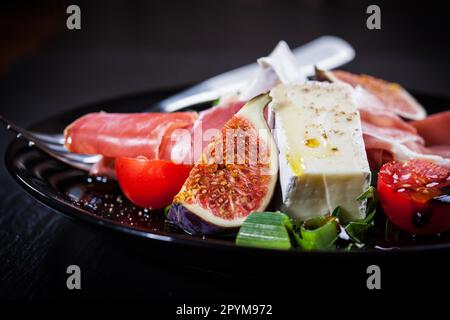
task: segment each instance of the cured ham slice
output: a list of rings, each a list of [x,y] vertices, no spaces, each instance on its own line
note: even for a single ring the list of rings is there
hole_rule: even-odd
[[[446,145],[437,145],[428,147],[422,149],[423,153],[428,154],[438,155],[444,158],[450,159],[450,146]]]
[[[362,120],[362,125],[363,133],[367,135],[374,136],[380,136],[388,138],[396,141],[400,143],[405,143],[413,141],[419,143],[423,145],[424,143],[423,139],[418,134],[409,132],[409,131],[399,129],[394,127],[384,126],[377,126]]]
[[[171,133],[169,141],[164,149],[164,152],[161,156],[165,159],[169,159],[177,163],[194,164],[201,154],[204,148],[214,136],[218,134],[227,121],[239,111],[246,102],[241,101],[229,100],[221,104],[200,112],[197,119],[189,130],[176,130]]]
[[[401,130],[390,128],[377,127],[363,122],[363,136],[367,155],[371,170],[378,170],[383,163],[393,160],[407,160],[413,158],[421,158],[433,160],[443,166],[450,167],[450,148],[445,146],[425,147],[423,140],[419,135],[415,136],[407,132],[403,132],[403,136]]]
[[[130,157],[145,156],[150,159],[160,159],[169,160],[179,163],[194,163],[203,148],[233,115],[241,109],[245,102],[229,100],[222,104],[198,113],[193,112],[160,113],[124,114],[94,113],[86,115],[78,119],[68,126],[65,131],[66,145],[69,151],[78,153],[103,155],[102,159],[91,167],[90,174],[107,176],[114,179],[114,157]]]
[[[366,75],[357,75],[338,70],[330,72],[316,69],[316,79],[334,82],[344,82],[354,87],[354,99],[357,104],[362,121],[363,136],[367,155],[371,169],[376,170],[384,163],[391,160],[406,160],[412,158],[425,158],[433,160],[445,166],[450,166],[450,155],[449,136],[450,111],[425,118],[426,113],[423,107],[404,89],[400,85],[392,83]],[[405,121],[401,117],[417,120],[412,122]]]
[[[397,83],[393,83],[367,75],[358,75],[339,70],[336,70],[331,72],[333,80],[337,80],[345,82],[355,87],[359,86],[369,92],[381,101],[387,111],[398,115],[407,119],[418,120],[426,118],[426,111],[406,90]]]
[[[357,86],[354,90],[354,97],[358,107],[360,113],[361,119],[367,123],[370,123],[376,126],[383,127],[394,128],[416,134],[417,132],[416,128],[402,119],[397,115],[391,111],[387,109],[383,102],[374,95],[369,92],[361,87]]]
[[[217,135],[226,123],[229,120],[242,108],[245,103],[244,101],[229,101],[215,107],[214,107],[201,112],[197,120],[194,125],[193,132],[193,152],[194,162],[200,157],[203,150],[206,147],[213,137]]]
[[[371,169],[378,170],[383,163],[396,159],[399,160],[405,160],[411,158],[427,158],[435,160],[445,165],[449,163],[445,158],[450,158],[450,147],[443,145],[436,146],[435,144],[444,144],[443,140],[450,136],[449,127],[443,123],[450,123],[450,112],[430,116],[422,120],[415,121],[411,123],[405,121],[386,107],[385,103],[372,93],[361,87],[357,86],[354,91],[354,98],[358,105],[362,123],[366,151]],[[449,143],[447,138],[446,142]]]
[[[386,162],[393,160],[397,160],[402,161],[416,158],[427,159],[434,161],[440,165],[450,168],[450,158],[447,157],[450,153],[447,148],[435,147],[425,147],[415,144],[403,144],[396,141],[395,140],[380,136],[372,136],[365,134],[363,136],[370,168],[373,170],[377,170]]]
[[[363,128],[365,145],[369,162],[372,169],[377,169],[384,163],[391,160],[404,160],[412,158],[425,158],[437,161],[442,165],[450,167],[450,111],[444,112],[432,115],[423,120],[415,121],[410,124],[405,122],[408,126],[412,126],[418,133],[414,133],[409,130],[402,130],[397,127],[385,125],[379,126],[363,121]]]
[[[379,139],[367,134],[363,134],[364,143],[369,164],[371,170],[377,170],[385,163],[394,160],[394,156],[392,148],[392,144],[388,141]]]
[[[444,146],[450,146],[450,111],[443,112],[431,115],[426,118],[418,121],[414,121],[410,124],[416,128],[418,132],[424,139],[427,146],[441,145]]]
[[[112,158],[124,156],[130,157],[145,156],[151,159],[159,159],[161,154],[165,154],[165,147],[170,141],[170,135],[174,130],[184,128],[190,128],[198,117],[196,112],[152,113],[141,113],[129,114],[107,113],[101,112],[88,114],[78,119],[67,127],[65,131],[66,146],[69,151],[77,153],[92,154],[100,154],[104,156]]]

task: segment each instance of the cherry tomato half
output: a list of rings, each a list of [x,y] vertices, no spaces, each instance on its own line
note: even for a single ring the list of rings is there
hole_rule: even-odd
[[[185,164],[176,164],[170,161],[160,160],[150,160],[144,157],[131,158],[127,157],[116,158],[115,165],[115,170],[121,189],[129,200],[140,207],[156,209],[163,208],[172,202],[173,198],[180,190],[188,176],[192,166]]]
[[[450,229],[450,194],[449,190],[450,184],[450,169],[440,166],[434,162],[428,160],[418,159],[414,159],[403,162],[393,161],[383,165],[378,175],[378,184],[377,188],[382,207],[389,219],[399,228],[410,233],[420,235],[427,235],[438,234]]]

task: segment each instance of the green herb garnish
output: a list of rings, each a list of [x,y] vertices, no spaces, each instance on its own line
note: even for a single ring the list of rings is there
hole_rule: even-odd
[[[378,200],[376,190],[372,185],[356,199],[360,201],[368,200],[367,201],[366,217],[363,219],[349,222],[344,228],[349,236],[355,243],[359,244],[363,244],[367,233],[370,227],[374,226],[374,219],[376,212],[376,204]]]
[[[242,225],[236,238],[236,245],[275,249],[290,249],[292,246],[291,239],[293,239],[297,247],[304,250],[317,250],[332,249],[336,248],[335,242],[339,237],[340,233],[345,231],[352,241],[344,250],[352,250],[353,247],[359,248],[363,248],[366,234],[370,227],[373,226],[376,209],[377,196],[375,187],[370,187],[355,200],[362,201],[367,201],[367,205],[366,218],[360,220],[352,221],[344,225],[340,224],[339,218],[345,215],[345,210],[341,207],[336,207],[330,215],[318,217],[304,221],[294,222],[285,214],[280,212],[255,212],[249,215]]]
[[[301,249],[310,250],[314,249],[319,250],[334,248],[334,244],[338,237],[339,233],[339,226],[337,218],[333,216],[325,216],[321,217],[315,218],[306,221],[300,225],[298,230],[294,234],[294,238],[296,239],[297,243]]]
[[[249,215],[242,225],[236,238],[236,245],[249,246],[262,248],[279,249],[291,249],[291,243],[289,233],[292,229],[292,224],[289,218],[286,214],[279,212],[254,212]]]

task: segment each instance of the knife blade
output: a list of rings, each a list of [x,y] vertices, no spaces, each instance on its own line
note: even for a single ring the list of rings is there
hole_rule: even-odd
[[[224,94],[238,90],[244,86],[251,77],[258,69],[257,63],[252,63],[221,74],[213,77],[178,93],[159,102],[158,105],[165,111],[172,112],[191,105],[215,100]],[[314,66],[324,69],[332,69],[342,65],[352,60],[355,56],[355,52],[351,45],[341,38],[333,36],[322,36],[302,46],[296,48],[292,50],[297,64],[301,70],[306,75],[310,75],[314,74]]]

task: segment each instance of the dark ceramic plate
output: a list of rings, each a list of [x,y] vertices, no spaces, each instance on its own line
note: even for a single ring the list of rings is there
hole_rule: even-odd
[[[6,155],[6,162],[9,172],[28,193],[57,212],[80,221],[99,226],[103,229],[114,231],[116,237],[124,236],[134,241],[133,247],[151,250],[180,246],[187,250],[185,254],[196,250],[211,249],[216,253],[224,253],[242,256],[275,255],[288,257],[310,255],[323,255],[325,252],[314,252],[282,251],[235,247],[233,237],[195,237],[187,235],[165,223],[162,212],[147,211],[133,206],[126,200],[115,182],[100,178],[91,178],[84,172],[73,169],[51,158],[34,147],[28,146],[27,142],[21,139],[14,139],[9,146]],[[29,128],[36,131],[50,133],[61,133],[66,125],[85,113],[102,110],[112,112],[138,112],[144,110],[158,111],[157,101],[176,92],[176,90],[166,90],[124,97],[98,103],[66,112],[41,121]],[[328,251],[327,255],[352,256],[370,254],[377,254],[389,255],[393,253],[429,250],[442,250],[450,248],[450,236],[446,235],[439,237],[414,239],[407,235],[399,233],[385,235],[385,216],[380,212],[376,221],[370,244],[364,248],[351,252],[342,250]],[[421,94],[416,94],[417,99],[425,105],[430,113],[445,110],[450,104],[450,99],[442,98]],[[197,111],[208,106],[193,106]]]

